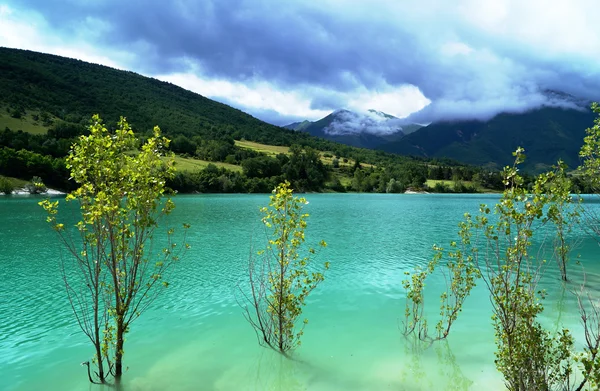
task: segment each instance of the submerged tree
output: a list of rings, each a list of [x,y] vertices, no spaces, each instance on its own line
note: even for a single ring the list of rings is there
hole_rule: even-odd
[[[308,248],[305,254],[300,254],[305,240],[306,219],[308,215],[301,210],[308,203],[305,199],[294,196],[289,183],[285,182],[277,186],[273,191],[269,206],[261,209],[263,216],[262,221],[270,235],[266,249],[258,252],[258,259],[252,254],[249,263],[249,293],[242,290],[244,315],[256,332],[260,344],[271,348],[285,355],[291,350],[300,345],[304,328],[308,320],[299,321],[307,296],[325,279],[322,272],[311,268],[311,256],[317,252],[314,248]],[[329,262],[325,262],[321,270],[329,269]],[[326,242],[320,241],[319,246],[326,247]]]
[[[524,158],[523,150],[519,148],[515,153],[515,165],[505,168],[503,174],[506,189],[494,209],[482,204],[478,215],[473,219],[468,214],[460,229],[461,248],[450,252],[448,267],[451,273],[449,293],[442,293],[442,320],[438,325],[438,333],[433,338],[428,336],[426,319],[423,315],[423,291],[426,277],[437,268],[439,261],[434,259],[427,270],[415,273],[405,283],[407,302],[405,334],[415,334],[422,340],[429,341],[446,338],[455,316],[460,310],[474,283],[464,284],[477,274],[468,266],[474,265],[488,288],[492,305],[492,320],[496,334],[496,367],[503,374],[507,388],[512,391],[545,390],[582,390],[593,386],[598,378],[600,334],[597,302],[589,299],[589,305],[579,300],[586,339],[583,354],[574,354],[574,340],[569,330],[560,329],[556,332],[548,331],[540,322],[539,317],[543,310],[544,291],[538,285],[547,265],[542,252],[531,249],[534,235],[542,246],[545,242],[541,228],[546,224],[554,224],[556,231],[552,254],[557,260],[562,280],[566,280],[568,255],[572,247],[566,235],[579,215],[576,204],[569,193],[569,184],[561,164],[553,171],[539,176],[530,190],[526,189],[517,168]],[[582,378],[576,379],[574,375],[575,360],[580,362]],[[444,300],[452,294],[458,298],[445,307]],[[462,259],[466,259],[465,267],[457,267]]]
[[[571,387],[573,339],[568,329],[561,329],[555,334],[542,326],[538,318],[544,308],[542,302],[546,293],[537,287],[545,266],[545,260],[534,257],[531,246],[537,223],[544,222],[545,209],[558,193],[549,193],[547,185],[549,177],[543,175],[538,178],[531,193],[524,189],[522,179],[516,167],[524,160],[523,150],[518,148],[514,167],[506,167],[503,175],[507,188],[495,208],[496,221],[492,224],[486,216],[490,213],[489,209],[482,211],[477,228],[483,232],[485,240],[485,267],[484,280],[490,293],[493,310],[492,320],[496,333],[497,348],[495,364],[499,371],[503,374],[507,388],[512,391],[541,390],[567,390]],[[564,251],[554,252],[560,255]]]
[[[570,255],[578,243],[569,237],[574,228],[581,223],[581,216],[582,210],[580,197],[571,196],[572,184],[566,173],[566,165],[560,160],[556,167],[552,170],[546,173],[539,175],[534,185],[534,193],[545,196],[548,207],[542,220],[543,223],[552,223],[555,233],[553,240],[553,257],[557,263],[560,275],[562,281],[568,282],[568,264],[570,259]]]
[[[39,204],[48,212],[48,220],[59,235],[74,263],[74,269],[62,262],[62,273],[71,306],[80,327],[94,346],[93,371],[88,361],[88,375],[91,382],[105,383],[112,375],[118,383],[122,375],[125,336],[130,330],[131,324],[144,312],[168,284],[164,275],[178,258],[179,250],[172,241],[173,228],[166,230],[166,247],[156,255],[152,248],[154,235],[161,219],[172,212],[175,204],[169,199],[163,200],[166,179],[172,177],[174,170],[172,159],[164,160],[160,157],[170,141],[160,135],[160,129],[155,126],[153,134],[137,152],[137,140],[125,119],[121,118],[114,133],[110,133],[96,114],[92,119],[89,135],[80,137],[66,160],[72,178],[81,186],[66,197],[67,202],[77,202],[82,218],[76,225],[76,235],[57,220],[58,202],[44,201]]]
[[[481,276],[480,270],[477,266],[478,254],[477,250],[472,244],[472,229],[474,224],[470,215],[465,213],[465,221],[459,224],[459,235],[462,239],[458,243],[454,241],[450,243],[450,248],[447,252],[441,247],[434,245],[435,255],[424,270],[418,270],[414,273],[405,272],[410,278],[403,281],[403,287],[407,293],[403,326],[404,336],[415,335],[419,340],[430,343],[444,339],[448,336],[452,326],[457,319],[465,301]],[[436,324],[434,335],[430,331],[427,320],[424,316],[424,297],[423,293],[426,278],[436,270],[442,261],[445,261],[442,268],[447,289],[440,296],[440,318]]]

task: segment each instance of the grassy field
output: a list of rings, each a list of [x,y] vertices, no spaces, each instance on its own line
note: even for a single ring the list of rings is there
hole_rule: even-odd
[[[257,151],[268,155],[273,157],[281,153],[285,154],[289,154],[289,147],[281,146],[275,146],[263,144],[247,141],[240,141],[236,140],[235,145],[239,147]],[[320,157],[322,162],[327,165],[332,165],[333,160],[334,158],[333,153],[326,151],[320,151]],[[339,166],[352,166],[356,163],[351,159],[346,159],[347,161],[345,163],[343,158],[339,158]],[[369,164],[361,163],[362,167],[373,167]]]
[[[14,131],[21,130],[28,133],[37,134],[43,134],[47,133],[47,127],[43,126],[39,121],[35,121],[32,116],[37,113],[29,112],[26,115],[19,119],[11,117],[5,108],[0,108],[0,129],[4,129],[7,127]]]
[[[450,180],[439,180],[427,179],[426,185],[431,188],[432,188],[438,183],[442,183],[449,187],[450,189],[454,189],[454,181]],[[485,193],[501,193],[501,191],[487,188],[479,186],[478,188],[477,186],[477,191]],[[462,181],[462,183],[466,186],[474,186],[472,181]]]
[[[236,171],[241,172],[243,167],[240,166],[226,163],[218,162],[211,162],[203,160],[189,158],[185,158],[180,156],[175,156],[175,166],[177,170],[186,171],[197,171],[206,167],[211,163],[218,167],[222,167],[232,171]]]
[[[242,141],[236,140],[235,145],[239,147],[248,149],[267,154],[267,155],[274,156],[281,153],[285,154],[289,154],[289,148],[284,146],[274,146],[247,141]]]
[[[428,187],[433,188],[436,184],[441,183],[447,186],[452,189],[454,188],[455,182],[452,180],[439,180],[427,179],[426,184]],[[471,186],[474,184],[470,181],[461,181],[463,185],[467,186]]]
[[[17,189],[20,188],[24,187],[28,182],[28,181],[11,177],[4,177],[10,180]]]

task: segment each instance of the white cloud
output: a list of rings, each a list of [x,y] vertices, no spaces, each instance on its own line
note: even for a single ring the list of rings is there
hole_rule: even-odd
[[[332,107],[328,110],[311,108],[311,97],[318,96],[327,92],[318,87],[306,86],[299,86],[294,89],[283,89],[264,80],[255,79],[242,82],[234,82],[223,79],[211,79],[202,75],[202,70],[196,65],[189,65],[194,70],[189,72],[158,75],[153,76],[160,80],[167,81],[207,97],[218,100],[230,102],[236,106],[248,110],[273,110],[284,116],[316,120],[328,115],[332,111],[342,107]],[[335,94],[340,101],[348,102],[343,107],[357,112],[364,113],[371,109],[381,111],[402,118],[421,109],[430,103],[417,87],[410,85],[396,87],[385,85],[378,90],[370,91],[363,87],[356,90],[351,90],[343,93],[339,92]]]
[[[106,24],[92,18],[87,18],[81,22],[82,28],[81,34],[66,37],[62,37],[53,33],[42,15],[34,11],[20,11],[5,5],[0,5],[0,46],[31,50],[68,57],[121,69],[126,69],[126,60],[132,58],[131,54],[114,50],[104,53],[88,41],[85,31],[99,33],[92,26],[107,28]]]
[[[458,55],[467,55],[473,53],[474,49],[464,43],[460,42],[452,41],[454,42],[448,42],[444,44],[441,48],[441,53],[445,56],[452,57]]]
[[[243,83],[230,81],[223,79],[209,79],[197,73],[189,73],[185,72],[153,76],[160,80],[167,81],[207,97],[217,100],[223,100],[248,110],[273,110],[285,116],[299,117],[310,119],[318,119],[330,113],[324,110],[315,110],[310,108],[310,99],[300,92],[283,90],[263,80],[249,80]]]
[[[361,91],[351,91],[346,98],[348,102],[348,108],[356,111],[363,112],[372,109],[384,112],[395,116],[399,118],[403,118],[416,111],[420,110],[429,104],[430,100],[426,98],[416,86],[410,85],[405,85],[397,87],[387,85],[380,90],[370,91],[363,88]]]
[[[465,22],[483,33],[488,34],[497,39],[519,47],[533,49],[537,55],[572,55],[588,57],[600,60],[600,25],[597,19],[600,6],[596,0],[554,0],[550,3],[546,0],[496,0],[492,1],[464,0],[459,8],[459,13]]]

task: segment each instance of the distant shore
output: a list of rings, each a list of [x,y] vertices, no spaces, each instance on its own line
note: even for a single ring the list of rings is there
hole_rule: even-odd
[[[67,193],[61,191],[49,188],[47,188],[45,192],[37,194],[31,194],[25,187],[14,190],[11,194],[8,195],[63,195]],[[0,196],[5,195],[5,194],[0,193]]]

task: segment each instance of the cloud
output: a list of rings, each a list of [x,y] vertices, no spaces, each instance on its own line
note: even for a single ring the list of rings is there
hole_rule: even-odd
[[[324,132],[331,135],[347,135],[364,133],[383,136],[395,134],[402,130],[403,120],[393,117],[386,117],[384,113],[373,111],[368,111],[365,113],[358,113],[345,110],[336,111],[334,121],[324,129]]]
[[[52,52],[128,69],[173,82],[271,121],[284,121],[301,118],[314,119],[341,107],[362,111],[372,108],[402,117],[410,114],[421,122],[461,118],[488,118],[502,111],[522,111],[545,105],[570,105],[569,101],[546,94],[549,89],[588,99],[598,99],[600,88],[600,28],[595,16],[600,8],[594,0],[556,0],[550,5],[544,0],[476,0],[400,2],[393,0],[352,1],[322,0],[318,2],[262,0],[178,0],[174,2],[157,1],[75,0],[10,0],[0,13],[0,45]]]
[[[98,35],[97,31],[107,27],[107,23],[100,20],[88,17],[80,23],[82,30],[67,37],[52,33],[52,29],[48,24],[44,16],[36,11],[23,11],[0,3],[0,45],[5,47],[18,48],[50,53],[66,57],[75,58],[120,69],[126,69],[122,64],[130,62],[133,56],[125,51],[113,50],[107,55],[90,41],[85,32],[90,30],[92,24],[97,26],[93,35]]]

